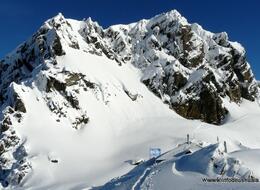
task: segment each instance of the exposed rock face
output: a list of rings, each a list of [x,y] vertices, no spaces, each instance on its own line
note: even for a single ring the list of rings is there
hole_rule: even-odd
[[[19,95],[15,92],[13,94],[13,104],[12,108],[13,107],[15,111],[19,111],[25,113],[26,113],[26,110],[25,105],[23,101]]]
[[[217,93],[211,90],[210,90],[205,86],[203,86],[199,95],[199,99],[197,100],[190,100],[186,101],[183,103],[178,103],[172,104],[173,108],[177,111],[176,112],[185,117],[191,119],[201,119],[206,122],[215,124],[219,124],[223,121],[224,117],[228,112],[225,107],[223,107],[221,98],[219,97]]]
[[[62,44],[66,43],[69,47],[78,48],[76,37],[71,35],[72,28],[66,19],[60,14],[59,15],[49,20],[26,42],[17,48],[15,54],[10,56],[6,56],[4,60],[0,61],[0,90],[1,88],[0,105],[7,99],[6,93],[9,85],[13,82],[18,84],[27,79],[31,78],[33,73],[39,72],[41,69],[44,70],[53,65],[57,64],[55,57],[64,55],[66,53],[63,49]]]
[[[37,76],[35,84],[39,89],[39,90],[43,91],[43,96],[47,106],[49,107],[50,111],[54,113],[58,117],[55,121],[59,122],[63,119],[69,119],[72,123],[72,128],[78,129],[82,126],[88,123],[89,118],[88,117],[86,111],[81,108],[80,103],[76,95],[83,91],[87,91],[91,89],[95,89],[96,85],[88,80],[84,74],[80,73],[74,73],[69,71],[63,70],[60,71],[56,70],[52,70],[47,72],[42,72]],[[73,113],[69,113],[73,111]]]
[[[198,24],[189,24],[176,10],[171,12],[157,16],[149,20],[143,20],[131,25],[123,25],[113,26],[101,32],[101,26],[98,33],[103,42],[110,42],[111,46],[107,49],[113,50],[118,55],[117,60],[129,60],[135,65],[143,70],[144,75],[142,80],[156,95],[160,97],[178,112],[182,116],[193,119],[200,119],[209,123],[220,124],[225,117],[228,111],[224,106],[221,99],[227,97],[232,101],[239,103],[243,98],[254,101],[258,93],[258,88],[250,67],[246,60],[245,51],[240,44],[228,41],[228,37],[226,33],[213,34],[204,30]],[[206,98],[211,103],[206,103],[202,98]],[[93,30],[91,35],[96,36]],[[211,113],[210,119],[207,113]]]
[[[51,76],[49,76],[49,78],[47,80],[46,88],[46,92],[51,92],[52,90],[56,90],[60,92],[65,92],[66,88],[66,84],[62,82]]]
[[[167,13],[159,15],[149,20],[143,20],[130,25],[122,25],[112,26],[104,30],[96,23],[86,21],[86,25],[82,25],[81,34],[86,40],[90,36],[98,36],[96,40],[87,40],[91,44],[97,41],[109,50],[116,54],[117,60],[122,62],[129,61],[144,72],[142,80],[145,85],[178,113],[186,118],[195,119],[200,119],[206,122],[216,124],[221,124],[228,111],[223,104],[222,99],[227,97],[232,101],[237,103],[241,102],[243,98],[254,101],[258,93],[258,87],[246,58],[244,48],[238,43],[228,41],[228,37],[226,33],[214,34],[204,30],[197,24],[190,24],[176,11],[172,11]]]
[[[23,178],[30,170],[30,165],[27,161],[26,156],[26,151],[23,145],[23,141],[19,138],[14,129],[12,121],[16,120],[15,114],[17,112],[10,107],[7,107],[6,111],[3,114],[3,118],[0,122],[1,135],[0,144],[0,174],[1,178],[0,182],[4,188],[10,184],[15,185],[20,183]]]

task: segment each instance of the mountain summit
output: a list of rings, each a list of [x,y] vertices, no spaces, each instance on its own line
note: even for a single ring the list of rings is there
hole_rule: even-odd
[[[201,121],[203,125],[226,125],[234,116],[232,110],[235,106],[238,111],[243,103],[255,105],[258,99],[259,91],[259,86],[246,59],[246,53],[244,49],[239,43],[229,41],[227,33],[212,33],[205,30],[198,24],[191,24],[175,10],[155,16],[148,20],[143,20],[127,25],[115,25],[104,29],[90,18],[80,21],[65,18],[61,13],[46,21],[33,36],[0,61],[0,89],[1,127],[0,150],[1,180],[3,186],[16,185],[21,184],[25,178],[30,172],[38,180],[45,175],[42,170],[45,162],[57,163],[64,158],[63,167],[67,168],[67,172],[77,173],[75,168],[71,169],[68,163],[75,162],[71,155],[81,156],[93,160],[102,155],[107,153],[108,147],[104,146],[104,142],[111,142],[113,138],[138,121],[144,122],[144,118],[152,120],[156,118],[172,117],[192,125]],[[98,150],[95,156],[81,155],[80,150],[93,147],[96,141],[101,141],[96,144]],[[51,168],[55,175],[61,175],[66,182],[67,177],[62,170]],[[83,172],[79,172],[78,180],[89,175]],[[82,170],[92,171],[93,167],[87,164]],[[63,152],[67,147],[71,153]],[[170,119],[170,123],[174,123],[175,119]],[[81,169],[76,163],[76,169]],[[54,182],[57,186],[60,181]],[[245,110],[241,108],[241,114]],[[85,135],[77,134],[81,132]]]
[[[123,64],[132,64],[143,73],[141,80],[149,89],[166,103],[179,114],[184,117],[191,119],[200,119],[208,123],[221,124],[228,113],[228,109],[222,104],[222,98],[228,97],[232,101],[238,103],[245,99],[254,101],[258,94],[258,88],[257,83],[246,59],[245,50],[239,43],[228,41],[228,36],[225,32],[214,34],[204,30],[197,24],[190,24],[175,10],[156,16],[148,20],[142,20],[138,22],[127,25],[117,25],[104,29],[96,22],[93,22],[90,18],[75,24],[64,18],[61,13],[46,22],[32,38],[20,46],[11,54],[1,61],[1,105],[8,98],[6,93],[7,89],[12,82],[20,83],[22,81],[43,70],[47,70],[57,64],[55,57],[66,55],[66,49],[71,48],[83,52],[99,56],[103,55],[112,60],[115,60],[119,66]]]

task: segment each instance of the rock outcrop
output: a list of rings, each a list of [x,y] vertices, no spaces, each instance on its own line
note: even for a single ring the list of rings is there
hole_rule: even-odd
[[[149,20],[142,20],[136,23],[129,25],[120,25],[112,26],[105,30],[96,23],[89,19],[84,21],[80,33],[89,44],[102,44],[103,49],[100,54],[108,52],[121,63],[130,62],[143,71],[143,76],[142,80],[145,85],[179,114],[190,119],[199,119],[209,123],[217,124],[221,124],[228,112],[223,103],[222,98],[229,98],[232,102],[240,103],[243,98],[252,101],[256,99],[258,92],[258,86],[251,69],[247,61],[244,48],[238,43],[229,41],[228,36],[225,32],[215,34],[207,31],[197,24],[189,24],[185,18],[180,15],[177,11],[171,11],[167,13],[159,15]]]

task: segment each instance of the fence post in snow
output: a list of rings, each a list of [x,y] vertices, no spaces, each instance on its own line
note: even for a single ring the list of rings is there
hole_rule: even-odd
[[[217,135],[217,143],[219,143],[219,137]]]
[[[224,143],[224,152],[227,153],[227,144],[225,140]]]
[[[189,134],[187,134],[187,144],[190,144]]]

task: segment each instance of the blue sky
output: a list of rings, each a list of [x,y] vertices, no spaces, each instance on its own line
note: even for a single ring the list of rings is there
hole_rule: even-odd
[[[84,18],[91,17],[104,27],[114,24],[134,22],[143,18],[149,18],[157,14],[171,10],[176,9],[191,22],[196,22],[203,26],[204,28],[213,32],[227,31],[231,41],[238,41],[246,47],[248,59],[257,78],[260,79],[260,0],[214,0],[216,1],[208,0],[43,0],[0,0],[0,57],[2,57],[28,38],[40,27],[45,20],[61,12],[68,18],[74,18],[80,20]]]

